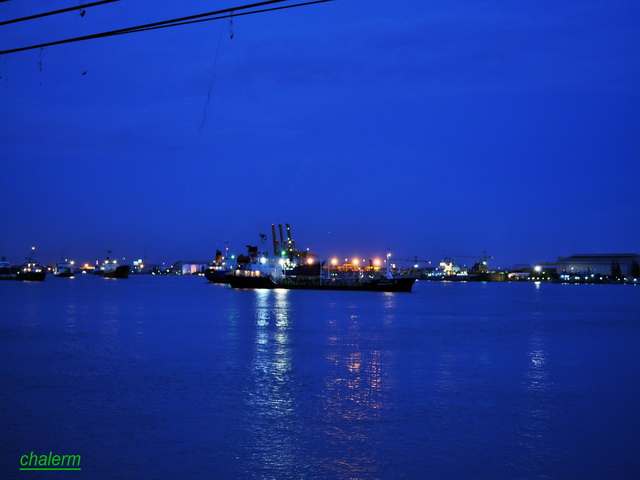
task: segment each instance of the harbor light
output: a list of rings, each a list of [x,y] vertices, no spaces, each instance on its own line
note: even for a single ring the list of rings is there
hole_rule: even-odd
[[[338,263],[338,259],[336,258],[332,258],[331,261],[331,265],[336,266]]]
[[[359,265],[359,261],[358,259],[354,259],[353,262],[354,265]]]
[[[381,263],[380,259],[374,259],[373,262],[374,266],[378,267],[382,264]]]
[[[265,257],[261,257],[260,259],[260,263],[263,264],[265,264],[267,260]]]
[[[309,265],[313,264],[313,259],[311,258],[307,258],[307,264]]]

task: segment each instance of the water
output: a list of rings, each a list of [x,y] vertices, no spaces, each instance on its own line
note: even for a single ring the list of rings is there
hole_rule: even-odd
[[[263,479],[344,479],[453,478],[458,479],[637,478],[640,472],[640,287],[613,285],[464,284],[417,282],[413,293],[230,290],[227,286],[207,284],[201,277],[164,277],[136,276],[123,281],[81,276],[73,279],[48,278],[44,283],[1,282],[0,287],[0,478],[174,479],[178,478]],[[82,472],[19,472],[20,456],[31,453],[81,454]]]

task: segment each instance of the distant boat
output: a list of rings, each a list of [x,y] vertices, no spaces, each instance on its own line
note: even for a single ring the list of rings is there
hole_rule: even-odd
[[[54,276],[59,277],[65,277],[69,278],[74,276],[74,267],[73,262],[63,261],[64,262],[57,263],[54,267],[53,272]]]
[[[128,278],[130,270],[130,265],[119,265],[116,260],[111,260],[107,257],[100,268],[96,268],[93,273],[96,275],[102,276],[105,278]]]
[[[209,282],[214,283],[227,283],[226,278],[227,276],[231,275],[232,271],[230,266],[224,265],[211,265],[204,271],[204,275]]]
[[[44,281],[47,272],[44,266],[31,259],[27,259],[24,264],[17,268],[16,280],[29,281]]]
[[[266,252],[260,253],[257,246],[248,246],[248,254],[238,256],[236,269],[231,274],[224,277],[224,281],[233,288],[262,289],[334,290],[392,292],[411,292],[417,278],[413,276],[394,277],[389,270],[383,274],[378,267],[352,268],[348,269],[332,268],[307,251],[297,250],[290,234],[290,228],[287,223],[287,239],[276,240],[275,225],[272,225],[274,256],[269,258]]]
[[[211,262],[209,266],[204,273],[205,277],[212,283],[216,283],[227,284],[226,277],[231,275],[236,265],[235,260],[229,260],[224,258],[218,249],[216,252],[216,257],[215,261]]]
[[[16,280],[29,281],[44,281],[47,271],[46,267],[39,263],[34,257],[36,248],[32,246],[30,256],[26,258],[24,263],[21,266],[17,267]]]

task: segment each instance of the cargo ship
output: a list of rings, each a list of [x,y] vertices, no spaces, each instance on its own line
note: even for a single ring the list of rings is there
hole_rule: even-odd
[[[392,292],[411,292],[417,277],[394,277],[388,267],[384,274],[379,267],[352,268],[348,269],[330,266],[308,251],[297,249],[291,234],[290,226],[286,224],[286,239],[284,238],[282,225],[279,225],[280,239],[276,236],[275,225],[272,224],[273,248],[273,257],[263,249],[260,253],[257,246],[248,246],[248,255],[238,255],[235,269],[224,277],[223,282],[233,288],[258,289],[334,290]],[[260,234],[263,243],[267,236]]]
[[[411,292],[416,279],[410,277],[388,278],[384,277],[354,278],[330,278],[314,277],[306,278],[281,276],[283,277],[230,275],[227,279],[227,283],[233,288],[266,289],[324,290],[370,291],[379,292]]]

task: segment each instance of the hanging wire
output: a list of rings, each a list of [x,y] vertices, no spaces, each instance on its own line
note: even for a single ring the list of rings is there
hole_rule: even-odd
[[[1,55],[62,44],[89,40],[93,39],[158,29],[222,19],[234,16],[248,15],[292,8],[309,5],[329,2],[335,0],[317,0],[298,4],[267,8],[237,13],[232,13],[236,10],[253,8],[270,4],[279,3],[288,0],[271,0],[254,4],[241,6],[197,15],[132,27],[109,31],[91,35],[66,39],[57,41],[0,51]]]
[[[86,13],[85,9],[91,7],[114,2],[121,0],[102,0],[95,2],[91,3],[57,10],[24,17],[19,18],[6,21],[0,22],[0,26],[26,21],[67,12],[75,10],[82,10],[80,14],[82,17]]]
[[[200,127],[200,132],[203,129],[207,118],[212,91],[214,82],[219,53],[222,38],[223,34],[223,29],[221,28],[217,46],[216,48],[214,60],[208,91],[202,119]]]

